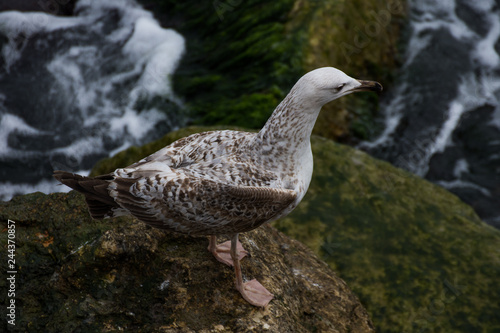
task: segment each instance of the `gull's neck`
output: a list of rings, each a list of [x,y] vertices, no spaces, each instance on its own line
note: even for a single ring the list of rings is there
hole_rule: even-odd
[[[303,95],[301,90],[296,84],[285,98],[277,107],[262,129],[256,136],[254,142],[254,148],[264,155],[273,158],[278,154],[282,160],[284,154],[289,162],[297,161],[303,158],[307,158],[311,155],[310,138],[313,128],[321,108],[314,100]]]

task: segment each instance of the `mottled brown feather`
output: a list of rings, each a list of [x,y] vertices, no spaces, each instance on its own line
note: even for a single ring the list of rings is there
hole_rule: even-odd
[[[164,188],[163,192],[158,192],[156,188],[150,186],[136,187],[137,191],[131,188],[137,183],[137,179],[127,179],[117,178],[115,200],[121,207],[125,208],[133,215],[142,221],[155,227],[183,233],[199,235],[210,235],[238,233],[251,230],[272,219],[296,199],[296,191],[281,189],[266,188],[251,186],[237,186],[218,183],[213,181],[185,179],[181,182],[171,181]],[[149,199],[153,192],[157,195]],[[176,195],[169,195],[169,193],[176,193]]]
[[[84,194],[91,216],[95,219],[102,219],[108,216],[113,216],[113,209],[120,207],[109,194],[107,190],[109,183],[113,178],[112,175],[104,175],[96,177],[87,177],[64,171],[56,170],[53,175],[57,180],[75,190]]]

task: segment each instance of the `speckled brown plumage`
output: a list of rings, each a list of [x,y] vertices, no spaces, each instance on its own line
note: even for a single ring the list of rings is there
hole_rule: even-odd
[[[248,142],[255,137],[254,133],[227,131],[216,131],[197,134],[180,140],[152,155],[126,168],[116,170],[113,174],[94,178],[88,178],[61,171],[55,171],[55,177],[69,186],[85,194],[91,215],[96,218],[110,217],[126,213],[133,215],[142,221],[155,227],[193,235],[207,235],[230,234],[251,230],[276,217],[294,202],[297,196],[296,192],[290,189],[271,187],[280,183],[278,175],[247,161],[241,157],[248,148]],[[102,198],[101,202],[94,203],[95,198]],[[101,203],[105,203],[108,209],[104,212],[104,207]]]

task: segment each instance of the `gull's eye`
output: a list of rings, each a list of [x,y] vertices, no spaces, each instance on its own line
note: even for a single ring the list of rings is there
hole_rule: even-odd
[[[343,83],[339,85],[335,88],[334,89],[335,92],[340,92],[343,88],[345,85],[345,83]]]

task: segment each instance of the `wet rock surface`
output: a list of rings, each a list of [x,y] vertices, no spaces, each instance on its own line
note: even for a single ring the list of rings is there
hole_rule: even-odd
[[[344,282],[306,247],[267,225],[240,236],[241,242],[251,255],[242,261],[243,276],[248,280],[256,278],[276,296],[265,309],[256,308],[246,303],[235,289],[233,270],[217,262],[207,250],[208,240],[204,237],[191,237],[153,229],[132,218],[121,218],[99,221],[90,219],[82,196],[74,192],[48,195],[36,193],[18,197],[0,205],[0,215],[2,222],[1,248],[6,248],[6,219],[16,220],[16,239],[17,289],[16,293],[17,317],[15,329],[19,331],[74,332],[102,331],[185,332],[314,332],[373,332],[373,327],[366,311]]]

